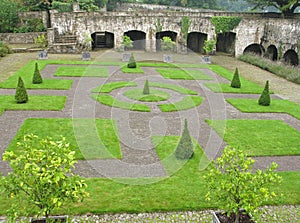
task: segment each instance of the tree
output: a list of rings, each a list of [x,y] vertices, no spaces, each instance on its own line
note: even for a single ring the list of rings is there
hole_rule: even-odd
[[[258,101],[259,105],[265,106],[269,106],[271,101],[269,90],[269,81],[266,81],[266,83],[263,91]]]
[[[253,171],[254,160],[247,157],[243,150],[227,147],[226,147],[223,152],[222,156],[213,161],[209,168],[208,172],[203,179],[207,182],[209,191],[206,196],[206,200],[216,199],[221,209],[229,216],[234,213],[235,219],[235,223],[238,223],[240,217],[239,212],[242,208],[247,213],[251,213],[253,214],[262,203],[276,197],[276,193],[271,190],[271,186],[281,184],[282,178],[274,172],[277,168],[277,164],[273,162],[270,167],[265,170],[266,171],[260,170]]]
[[[87,11],[87,12],[96,11],[99,9],[98,6],[94,5],[94,0],[78,0],[79,6],[80,4],[80,9]]]
[[[129,49],[133,47],[133,42],[129,36],[125,35],[124,34],[123,39],[122,45],[123,45],[125,50]]]
[[[179,142],[176,148],[175,155],[177,159],[182,160],[186,160],[191,159],[194,153],[193,149],[193,145],[191,137],[189,133],[187,119],[185,119],[183,132]]]
[[[37,61],[35,64],[35,68],[33,77],[32,82],[34,84],[40,84],[44,81],[43,80],[40,73],[38,66],[38,65]]]
[[[15,99],[17,103],[26,103],[28,100],[28,95],[26,89],[24,85],[24,83],[21,77],[19,77],[17,86],[15,95]]]
[[[14,31],[14,27],[16,27],[18,22],[19,22],[18,11],[19,6],[15,1],[5,0],[1,0],[0,3],[0,32],[3,33],[8,32],[12,32]]]
[[[219,7],[216,1],[217,0],[189,0],[187,6],[188,7],[197,8],[214,9],[219,9]]]
[[[161,44],[162,50],[167,51],[173,51],[176,44],[170,37],[166,36],[164,36],[161,41]]]
[[[236,88],[241,88],[241,82],[239,77],[238,68],[236,68],[234,74],[233,78],[231,82],[231,87]]]
[[[9,161],[13,171],[9,173],[8,176],[1,179],[1,183],[9,196],[12,197],[24,199],[28,202],[28,208],[31,212],[37,208],[38,208],[37,214],[46,216],[47,217],[51,214],[54,208],[59,208],[64,202],[69,201],[77,202],[89,194],[85,190],[87,186],[85,182],[77,176],[72,173],[72,169],[74,168],[75,160],[74,158],[75,152],[71,150],[69,143],[65,142],[65,137],[58,141],[55,141],[50,138],[46,138],[40,139],[38,136],[30,134],[24,136],[23,141],[17,143],[16,152],[10,151],[6,151],[3,155],[3,160]]]
[[[147,79],[144,84],[143,93],[143,94],[147,94],[145,95],[150,94],[149,83]]]
[[[295,12],[296,8],[300,6],[300,1],[298,0],[245,0],[250,3],[254,5],[253,9],[264,9],[268,7],[272,7],[272,6],[279,10],[282,14],[287,15],[293,15]],[[230,0],[233,1],[237,1],[235,0]]]
[[[131,53],[129,61],[127,65],[128,68],[136,68],[136,63],[134,58],[133,53]]]

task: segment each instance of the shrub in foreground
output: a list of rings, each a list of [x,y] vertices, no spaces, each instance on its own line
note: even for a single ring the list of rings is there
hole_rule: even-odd
[[[186,160],[191,159],[194,153],[193,149],[193,145],[191,137],[189,132],[188,127],[187,119],[185,119],[183,132],[179,142],[176,148],[175,155],[177,159],[182,160]]]
[[[38,63],[35,63],[35,68],[33,77],[32,82],[34,84],[40,84],[44,81],[43,80],[40,73],[38,66]]]
[[[28,95],[23,81],[21,77],[19,77],[17,86],[15,95],[15,99],[17,103],[26,103],[28,100]]]
[[[18,208],[17,210],[23,209],[22,204],[27,208],[25,213],[43,215],[47,217],[52,213],[55,208],[60,208],[64,202],[76,202],[81,200],[89,194],[85,191],[87,186],[85,182],[80,178],[72,173],[75,162],[75,152],[71,150],[69,143],[65,142],[65,137],[58,141],[55,141],[50,138],[40,138],[35,135],[25,135],[22,141],[17,143],[17,152],[7,151],[3,154],[3,160],[9,161],[12,171],[6,177],[2,177],[0,182],[8,196],[16,200],[15,204]]]
[[[269,90],[269,81],[266,81],[265,87],[258,101],[259,105],[265,106],[269,106],[271,102],[271,100]]]
[[[233,78],[231,82],[231,87],[236,88],[241,88],[241,82],[239,77],[238,68],[236,68],[234,74]]]
[[[128,68],[136,68],[136,62],[134,58],[133,54],[132,52],[129,60],[129,61],[127,65]]]
[[[243,150],[227,147],[223,151],[223,155],[211,164],[207,173],[204,178],[208,185],[209,192],[207,193],[206,198],[208,200],[214,199],[219,206],[218,208],[222,210],[227,216],[234,215],[234,223],[238,223],[240,216],[240,210],[244,209],[246,214],[250,213],[253,215],[258,211],[258,207],[262,205],[263,203],[276,197],[276,193],[271,190],[271,186],[280,184],[282,179],[278,174],[274,172],[277,168],[277,164],[273,162],[270,167],[264,171],[259,169],[253,172],[254,160],[251,158],[247,157]]]

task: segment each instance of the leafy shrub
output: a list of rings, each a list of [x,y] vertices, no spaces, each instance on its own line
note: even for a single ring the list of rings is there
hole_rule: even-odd
[[[178,144],[176,148],[175,155],[177,159],[182,160],[186,160],[191,159],[194,153],[193,149],[193,145],[191,137],[189,133],[187,119],[185,119],[184,125],[184,129],[182,135]]]
[[[269,106],[271,101],[269,90],[269,81],[266,81],[265,87],[258,101],[259,105],[265,106]]]
[[[26,103],[28,100],[28,95],[26,89],[24,85],[24,83],[21,77],[19,77],[18,82],[17,89],[16,87],[15,99],[17,103]]]
[[[77,202],[89,194],[85,190],[87,186],[85,182],[77,176],[72,173],[75,162],[75,152],[71,150],[69,143],[65,142],[65,137],[58,141],[55,141],[51,138],[40,139],[38,136],[30,134],[31,135],[25,135],[22,141],[17,144],[17,152],[7,151],[3,154],[3,160],[9,161],[13,171],[9,173],[7,177],[3,177],[0,182],[4,188],[8,196],[18,198],[27,203],[26,207],[28,212],[37,212],[38,215],[44,215],[47,217],[52,213],[54,208],[59,208],[65,202],[70,201]],[[22,202],[16,202],[17,207],[21,208]]]
[[[147,79],[144,84],[143,93],[144,94],[150,94],[149,83]]]
[[[35,44],[36,44],[44,50],[44,48],[45,50],[48,44],[46,36],[43,34],[41,35],[40,35],[34,40]]]
[[[241,88],[241,82],[239,77],[238,68],[236,68],[235,71],[233,78],[231,82],[231,87],[236,88]]]
[[[132,52],[129,60],[129,61],[127,65],[128,68],[136,68],[136,63]]]
[[[260,170],[253,171],[254,161],[253,159],[247,157],[243,150],[227,147],[226,147],[223,152],[222,156],[220,157],[210,165],[208,173],[204,176],[204,180],[207,182],[209,191],[206,195],[206,200],[214,199],[214,200],[219,206],[218,208],[225,212],[229,217],[232,213],[235,218],[235,222],[239,222],[239,210],[244,209],[246,213],[254,214],[262,203],[276,197],[276,193],[271,190],[271,186],[281,184],[282,179],[275,171],[278,165],[272,162],[271,166],[264,171]]]
[[[173,51],[175,47],[176,44],[175,43],[170,37],[166,36],[164,36],[161,41],[161,44],[162,50],[167,51]]]
[[[40,73],[38,66],[38,65],[37,61],[35,64],[35,68],[33,77],[32,82],[34,84],[40,84],[44,81],[43,80]]]
[[[204,43],[203,49],[207,55],[213,52],[214,49],[216,44],[216,40],[212,39],[214,40],[205,40]]]
[[[129,36],[125,35],[124,34],[123,39],[122,45],[123,45],[125,50],[129,49],[133,47],[133,42]]]
[[[7,55],[8,54],[12,53],[12,50],[8,47],[9,46],[0,41],[0,57],[3,57]]]

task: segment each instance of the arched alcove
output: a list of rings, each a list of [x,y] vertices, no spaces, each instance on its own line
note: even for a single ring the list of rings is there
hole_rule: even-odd
[[[225,33],[221,33],[217,35],[216,51],[221,52],[229,53],[233,55],[235,54],[235,45],[236,33],[231,32],[227,32]]]
[[[250,53],[260,55],[260,56],[264,54],[265,50],[263,46],[259,44],[250,44],[252,45],[248,45],[245,49],[243,53],[243,54]]]
[[[131,30],[123,33],[127,36],[133,41],[133,48],[131,49],[138,50],[145,50],[146,34],[145,32],[137,30]]]
[[[94,49],[99,48],[113,48],[114,46],[114,34],[109,32],[105,32],[107,31],[103,32],[94,32],[91,36],[93,40],[92,44],[92,48]]]
[[[191,51],[203,53],[204,52],[203,48],[204,44],[204,41],[207,40],[207,34],[199,32],[189,32],[187,38],[187,45],[188,49],[193,50]]]
[[[295,51],[295,50],[290,49],[286,51],[283,57],[283,58],[285,62],[286,63],[293,66],[298,66],[299,64],[299,60],[298,55]]]
[[[278,51],[275,45],[272,45],[268,46],[267,50],[264,56],[269,59],[273,61],[277,61],[278,59]]]
[[[160,32],[157,32],[156,35],[156,51],[160,51],[161,49],[161,39],[166,36],[171,38],[172,41],[176,42],[177,37],[177,33],[172,31],[164,31]]]

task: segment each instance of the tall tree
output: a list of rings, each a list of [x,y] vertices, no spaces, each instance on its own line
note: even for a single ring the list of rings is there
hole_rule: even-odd
[[[1,0],[0,3],[0,32],[13,32],[14,28],[18,22],[19,20],[18,13],[18,9],[19,7],[17,3],[13,1],[7,0]]]
[[[296,8],[300,6],[300,0],[245,0],[248,2],[254,5],[254,8],[252,9],[264,9],[268,7],[274,7],[279,10],[282,14],[287,15],[293,15],[296,9]],[[238,1],[236,0],[231,0],[234,1]]]

